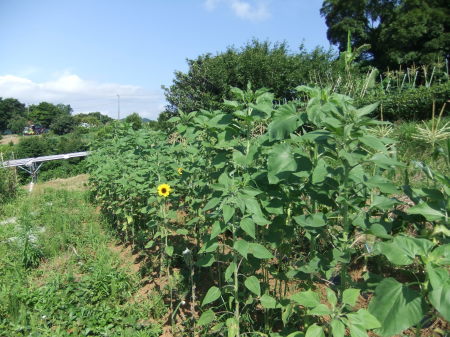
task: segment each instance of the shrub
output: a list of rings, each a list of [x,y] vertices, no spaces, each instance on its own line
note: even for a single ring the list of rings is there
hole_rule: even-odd
[[[16,177],[14,176],[13,171],[9,169],[5,169],[0,167],[0,205],[14,198],[18,192],[17,185]]]
[[[433,102],[435,101],[437,107],[441,107],[450,97],[450,82],[434,85],[430,87],[422,86],[401,91],[391,92],[386,92],[379,90],[370,92],[363,98],[356,99],[355,105],[361,107],[379,101],[380,103],[378,109],[373,112],[373,116],[380,116],[382,112],[384,120],[394,121],[399,120],[421,120],[430,118]],[[450,104],[444,113],[444,116],[449,114],[450,109]]]

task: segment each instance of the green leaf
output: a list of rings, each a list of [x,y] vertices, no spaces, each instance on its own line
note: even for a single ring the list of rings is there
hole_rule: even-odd
[[[212,302],[213,302],[219,298],[220,298],[221,294],[221,292],[219,288],[214,286],[212,286],[208,291],[205,296],[202,302],[202,306],[203,306]]]
[[[178,229],[176,231],[177,234],[184,235],[188,235],[189,233],[190,232],[186,229],[182,228]]]
[[[165,253],[169,256],[171,257],[173,255],[174,247],[172,246],[165,246]]]
[[[311,315],[321,316],[326,315],[331,315],[332,313],[332,312],[326,305],[321,303],[322,304],[319,304],[315,307],[309,310],[308,309],[308,314]]]
[[[240,194],[240,201],[241,199],[245,206],[245,207],[250,214],[255,215],[262,215],[262,212],[259,204],[257,199],[253,197],[242,194]]]
[[[302,332],[292,332],[294,333],[290,333],[287,337],[305,337],[304,333]]]
[[[253,238],[256,239],[255,232],[255,223],[249,218],[245,218],[241,220],[240,225],[241,229],[243,230],[249,235]]]
[[[426,256],[433,246],[434,245],[430,240],[408,237],[399,235],[395,237],[392,241],[388,242],[381,242],[377,244],[377,248],[381,253],[387,257],[389,261],[397,265],[408,265],[414,262],[416,255],[422,256]]]
[[[446,244],[440,246],[436,248],[430,253],[428,255],[428,260],[434,264],[442,266],[446,266],[450,265],[450,244]]]
[[[204,267],[209,267],[216,261],[215,258],[214,254],[208,253],[209,254],[204,254],[204,255],[200,257],[196,263],[197,266]]]
[[[310,308],[316,307],[316,306],[320,304],[320,300],[319,295],[315,292],[311,290],[306,291],[295,294],[290,297],[290,299],[305,307]]]
[[[333,319],[330,323],[331,328],[333,337],[344,337],[345,335],[345,325],[338,319]]]
[[[253,214],[252,217],[253,221],[258,225],[261,226],[265,226],[271,223],[270,221],[263,216],[259,214]]]
[[[249,253],[250,253],[254,256],[259,259],[268,259],[273,258],[273,256],[271,252],[263,246],[261,244],[255,243],[250,243]]]
[[[213,198],[209,200],[203,209],[203,211],[206,211],[211,209],[217,206],[221,201],[221,199],[217,198]]]
[[[255,295],[260,296],[261,294],[260,284],[258,278],[254,276],[250,276],[245,280],[244,284],[246,287],[248,289],[255,294]]]
[[[249,252],[250,247],[248,242],[244,240],[240,239],[234,243],[234,244],[233,248],[238,252],[246,259]]]
[[[371,104],[358,109],[357,111],[356,109],[356,114],[359,118],[360,117],[367,115],[371,113],[378,107],[379,103],[380,102],[376,102],[376,103]]]
[[[227,281],[227,282],[231,280],[232,276],[235,271],[237,266],[236,265],[234,262],[231,262],[225,271],[225,281]]]
[[[227,336],[230,337],[235,337],[237,334],[239,329],[239,325],[235,318],[233,316],[232,318],[228,318],[226,321],[226,325],[228,329],[228,333]]]
[[[450,278],[449,273],[446,269],[442,268],[434,268],[429,264],[427,264],[426,269],[429,277],[430,283],[432,288],[429,294],[429,299],[431,303],[442,316],[445,320],[450,321]]]
[[[442,220],[445,219],[445,214],[442,213],[442,212],[431,207],[426,203],[424,202],[420,202],[420,203],[414,206],[407,209],[407,213],[410,214],[417,214],[422,215],[426,219],[430,221]]]
[[[383,196],[378,195],[373,198],[373,201],[370,206],[371,209],[376,208],[377,208],[381,210],[387,210],[391,209],[394,205],[398,203],[398,201],[393,198],[390,198]]]
[[[423,304],[420,293],[416,291],[404,286],[392,278],[382,280],[375,290],[375,296],[369,304],[369,311],[381,324],[381,328],[375,331],[377,333],[383,336],[391,336],[399,333],[420,322],[424,314],[422,307]]]
[[[224,223],[217,221],[212,225],[210,239],[212,239],[216,237],[222,233],[226,231],[227,227]]]
[[[337,298],[335,293],[332,289],[328,288],[326,288],[326,293],[328,301],[332,306],[332,308],[335,308],[337,303]]]
[[[358,289],[345,289],[343,293],[343,297],[342,299],[343,303],[347,304],[353,307],[355,305],[360,293],[360,290]]]
[[[386,147],[383,142],[380,141],[377,137],[370,135],[365,135],[363,136],[358,138],[363,144],[370,147],[375,150],[382,152],[386,152],[387,151]]]
[[[202,326],[206,325],[210,323],[215,320],[216,317],[214,312],[212,310],[208,310],[204,312],[203,312],[197,322],[197,325]]]
[[[275,298],[272,297],[272,296],[265,294],[261,296],[260,301],[262,306],[267,309],[273,309],[277,306]]]
[[[282,180],[288,179],[289,172],[293,172],[297,170],[297,165],[295,160],[291,152],[290,146],[286,143],[281,143],[283,144],[278,144],[272,147],[271,151],[269,154],[267,168],[268,166],[268,179],[270,184],[275,184]]]
[[[225,224],[226,223],[228,223],[230,219],[231,219],[235,212],[235,208],[225,204],[222,208],[223,212],[223,216]]]
[[[296,111],[296,107],[293,103],[289,103],[281,106],[279,110],[274,114],[272,121],[268,126],[269,138],[271,141],[276,140],[280,140],[288,138],[289,134],[297,129],[302,123],[299,119],[299,115]]]
[[[305,337],[325,337],[325,335],[322,327],[316,324],[314,324],[310,326],[306,332],[306,333]]]
[[[392,158],[388,157],[384,154],[380,153],[377,153],[371,157],[370,160],[378,166],[385,169],[389,169],[397,167],[402,167],[406,166],[402,163]]]
[[[315,184],[319,183],[324,181],[328,173],[327,169],[327,165],[325,161],[323,159],[319,159],[316,166],[313,171],[312,176],[312,183]]]
[[[350,320],[355,324],[359,324],[365,327],[367,330],[379,328],[381,327],[381,325],[377,318],[371,314],[368,310],[364,309],[360,309],[355,313],[357,314],[352,314],[353,316]]]
[[[323,213],[316,213],[312,215],[307,215],[295,216],[294,219],[300,226],[305,227],[314,227],[312,228],[322,227],[326,225],[326,221],[324,216]]]
[[[154,240],[150,240],[145,246],[146,249],[153,247],[153,246],[155,242]]]

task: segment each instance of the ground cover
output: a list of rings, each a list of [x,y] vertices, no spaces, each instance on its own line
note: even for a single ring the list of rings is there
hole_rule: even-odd
[[[81,187],[86,180],[86,176],[79,176],[66,181],[50,182],[37,186],[32,195],[24,192],[15,200],[0,207],[0,337],[21,336],[160,336],[163,323],[157,321],[165,315],[166,309],[161,304],[161,298],[154,292],[144,293],[138,292],[141,287],[140,279],[135,272],[134,260],[121,253],[122,249],[108,233],[101,216],[89,203],[86,190]]]
[[[375,104],[356,109],[350,97],[319,89],[298,87],[299,94],[307,98],[273,107],[273,95],[265,90],[234,90],[235,101],[224,101],[231,111],[201,111],[181,114],[168,121],[173,124],[170,132],[135,131],[122,127],[96,144],[94,153],[89,158],[93,198],[123,241],[132,243],[148,263],[141,268],[143,275],[157,275],[169,285],[167,307],[173,318],[183,302],[190,308],[183,326],[185,334],[193,336],[334,336],[392,336],[400,334],[411,336],[444,336],[449,328],[450,289],[448,224],[450,185],[448,175],[450,146],[445,138],[435,142],[429,156],[421,154],[406,163],[401,161],[396,141],[383,131],[388,125],[368,117],[377,108]]]

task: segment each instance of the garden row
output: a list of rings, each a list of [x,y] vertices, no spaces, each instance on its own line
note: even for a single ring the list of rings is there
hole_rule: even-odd
[[[233,89],[235,100],[224,102],[233,113],[201,110],[171,118],[173,133],[118,128],[112,137],[98,142],[89,160],[93,197],[124,239],[132,241],[153,262],[151,269],[169,280],[182,269],[187,291],[169,288],[167,295],[169,310],[175,312],[185,302],[190,309],[190,317],[182,328],[188,335],[229,336],[307,336],[366,336],[370,330],[383,337],[403,333],[419,336],[443,333],[449,328],[450,312],[450,246],[449,242],[450,178],[421,163],[414,164],[426,177],[423,188],[411,187],[410,169],[396,157],[395,141],[379,136],[384,124],[369,117],[378,106],[374,104],[356,109],[351,98],[325,90],[299,87],[298,91],[309,99],[292,102],[273,108],[273,95],[265,90]],[[439,152],[448,170],[450,143],[448,149]]]

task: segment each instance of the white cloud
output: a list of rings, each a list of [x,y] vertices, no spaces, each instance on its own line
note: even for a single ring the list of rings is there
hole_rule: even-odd
[[[254,5],[248,1],[238,0],[205,0],[204,5],[210,12],[218,7],[219,3],[225,3],[233,11],[235,15],[242,19],[247,20],[254,21],[252,22],[267,20],[270,16],[270,14],[267,2],[259,0],[254,2]]]
[[[25,77],[10,75],[0,76],[0,97],[11,97],[16,98],[27,104],[35,104],[43,101],[47,101],[56,104],[61,103],[66,104],[70,104],[75,113],[79,113],[97,111],[107,114],[112,117],[117,117],[118,101],[117,95],[120,95],[120,102],[121,118],[127,116],[133,112],[137,112],[143,117],[152,119],[156,119],[158,115],[164,108],[165,102],[163,94],[161,90],[149,90],[138,86],[113,83],[100,83],[93,81],[85,80],[74,74],[70,73],[64,73],[52,80],[41,82],[35,82]]]

